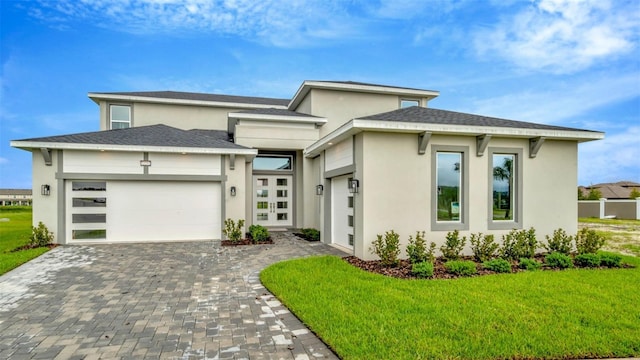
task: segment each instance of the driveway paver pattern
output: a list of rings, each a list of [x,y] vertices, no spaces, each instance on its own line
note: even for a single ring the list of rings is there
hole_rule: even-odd
[[[323,254],[346,255],[342,251],[321,243],[310,243],[299,239],[290,233],[273,233],[274,245],[221,247],[219,242],[173,242],[169,243],[84,245],[59,247],[0,277],[0,358],[15,359],[140,359],[144,358],[181,359],[337,359],[336,355],[262,286],[258,273],[268,265],[286,259]]]

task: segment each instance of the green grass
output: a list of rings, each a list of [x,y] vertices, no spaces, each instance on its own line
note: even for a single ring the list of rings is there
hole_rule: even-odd
[[[640,355],[640,269],[540,271],[445,280],[400,280],[366,272],[352,266],[337,257],[325,256],[286,261],[272,265],[261,273],[261,282],[344,359],[501,359],[506,358],[529,359],[570,359],[600,357],[627,357]],[[625,262],[640,266],[640,258],[624,257]]]
[[[634,220],[614,219],[610,219],[588,218],[580,218],[577,220],[581,223],[592,224],[617,225],[629,226],[633,228],[632,230],[640,230],[640,220]]]
[[[9,219],[9,221],[0,221],[0,275],[5,273],[22,264],[44,253],[50,249],[47,248],[38,248],[15,252],[11,251],[29,243],[29,238],[31,233],[32,221],[32,211],[31,207],[21,206],[8,206],[6,207],[0,207],[0,219]]]

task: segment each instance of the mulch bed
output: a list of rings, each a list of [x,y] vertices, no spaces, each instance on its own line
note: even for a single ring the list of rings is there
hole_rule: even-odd
[[[234,242],[230,240],[222,240],[221,243],[222,246],[232,246],[253,245],[274,244],[274,243],[270,236],[267,240],[263,241],[254,242],[253,240],[249,238],[245,238],[240,240],[236,242]]]
[[[294,233],[294,235],[302,239],[310,242],[319,241],[319,239],[314,239],[309,237],[304,234],[300,233]]]
[[[37,246],[27,244],[17,248],[16,248],[10,251],[13,252],[15,252],[33,249],[38,248],[39,248],[42,246]],[[46,248],[52,249],[60,245],[58,244],[50,244],[45,246],[44,246],[41,247],[48,247]]]

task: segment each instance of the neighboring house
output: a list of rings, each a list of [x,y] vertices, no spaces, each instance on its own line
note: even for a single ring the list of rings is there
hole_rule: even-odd
[[[32,189],[0,189],[0,206],[25,205],[31,205],[32,201]]]
[[[362,258],[372,258],[369,248],[376,235],[394,229],[404,242],[417,231],[426,231],[427,240],[442,243],[448,231],[459,230],[462,235],[479,232],[495,234],[497,238],[512,229],[535,227],[540,238],[558,228],[577,232],[577,209],[575,200],[578,143],[604,138],[601,132],[508,120],[428,108],[428,102],[440,94],[435,91],[352,82],[304,81],[292,99],[281,99],[159,91],[153,92],[88,93],[90,98],[99,105],[101,131],[11,141],[12,146],[33,152],[33,188],[49,185],[51,194],[34,196],[33,222],[43,221],[57,236],[56,241],[62,243],[221,239],[224,218],[246,219],[247,225],[260,224],[274,229],[311,227],[321,230],[323,242],[337,245]]]
[[[640,192],[640,183],[633,182],[629,181],[621,181],[614,183],[602,183],[584,187],[585,186],[580,186],[579,188],[583,195],[585,199],[589,196],[589,194],[592,189],[596,189],[600,191],[602,197],[610,200],[617,199],[630,199],[631,193],[634,189]]]

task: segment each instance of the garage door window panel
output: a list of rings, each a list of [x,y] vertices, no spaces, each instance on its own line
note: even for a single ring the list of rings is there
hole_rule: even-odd
[[[102,197],[96,198],[78,198],[74,197],[72,201],[72,206],[75,207],[106,207],[106,198]]]
[[[106,237],[106,229],[95,229],[91,230],[73,230],[72,232],[72,236],[73,240],[86,240],[101,239],[105,239]]]
[[[102,213],[104,214],[72,214],[72,222],[75,223],[106,223],[106,214]]]

